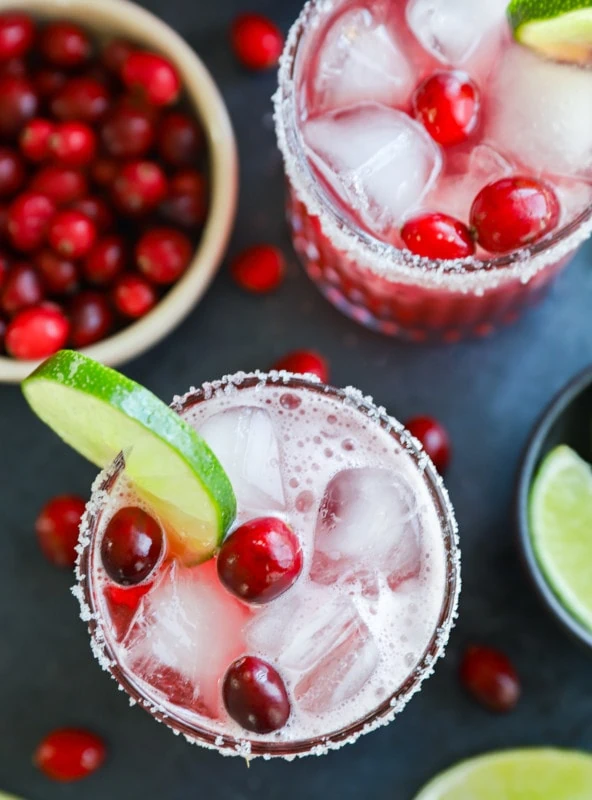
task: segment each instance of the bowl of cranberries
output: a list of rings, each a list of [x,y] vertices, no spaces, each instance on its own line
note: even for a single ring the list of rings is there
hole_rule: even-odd
[[[208,71],[190,47],[158,18],[127,0],[105,0],[90,4],[84,0],[32,0],[15,8],[12,0],[0,0],[0,382],[20,381],[42,360],[64,346],[80,350],[113,367],[143,352],[169,333],[193,308],[207,288],[222,259],[234,217],[237,189],[237,164],[235,140],[225,105]]]

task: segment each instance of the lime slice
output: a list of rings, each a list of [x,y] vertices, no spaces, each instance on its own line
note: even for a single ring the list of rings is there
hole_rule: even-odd
[[[123,450],[127,474],[140,494],[155,508],[173,539],[173,552],[186,563],[198,563],[209,557],[221,542],[236,513],[236,500],[228,477],[212,452],[196,431],[149,391],[117,372],[79,353],[62,350],[42,364],[22,384],[24,395],[35,413],[68,444],[99,467],[106,467]]]
[[[551,587],[567,610],[592,630],[592,583],[590,579],[590,567],[592,563],[592,468],[569,447],[562,445],[553,450],[545,459],[533,484],[530,499],[530,530],[533,546],[540,565]]]
[[[14,795],[10,795],[6,793],[0,791],[0,800],[21,800]]]
[[[463,762],[435,778],[417,796],[414,800],[589,800],[592,796],[592,756],[574,751],[536,748],[494,753]]]
[[[519,42],[552,59],[586,65],[592,62],[592,3],[588,0],[511,0],[508,10],[515,37]]]

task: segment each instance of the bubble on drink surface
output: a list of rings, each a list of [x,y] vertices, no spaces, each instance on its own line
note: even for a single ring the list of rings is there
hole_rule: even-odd
[[[442,160],[440,150],[421,125],[403,112],[374,103],[363,103],[341,111],[327,113],[303,123],[303,133],[307,154],[311,162],[339,197],[373,233],[385,235],[418,205],[432,187],[441,170]]]
[[[283,408],[290,410],[294,410],[300,407],[302,402],[300,398],[296,395],[292,393],[283,393],[280,398],[280,403]]]

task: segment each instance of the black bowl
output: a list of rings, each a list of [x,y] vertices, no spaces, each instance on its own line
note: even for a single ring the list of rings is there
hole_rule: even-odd
[[[519,472],[516,496],[516,514],[520,545],[526,567],[540,596],[550,612],[570,634],[592,649],[592,632],[569,613],[553,591],[541,569],[533,548],[529,530],[529,498],[531,486],[541,463],[549,452],[558,445],[567,444],[588,462],[592,463],[592,366],[573,379],[552,401],[539,420],[527,445]]]

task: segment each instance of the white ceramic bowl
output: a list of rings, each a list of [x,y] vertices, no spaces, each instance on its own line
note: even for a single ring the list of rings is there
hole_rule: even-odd
[[[165,54],[176,66],[182,78],[186,95],[200,120],[207,138],[211,189],[209,214],[192,263],[184,275],[149,314],[117,333],[83,350],[88,355],[111,366],[116,366],[144,352],[164,337],[188,315],[207,289],[223,257],[235,215],[238,185],[237,150],[231,123],[223,100],[210,74],[196,54],[181,37],[157,17],[128,0],[0,0],[0,13],[9,9],[24,10],[41,19],[62,18],[78,22],[100,40],[113,37],[128,38],[142,46]],[[0,382],[19,382],[34,369],[38,362],[17,360],[0,356]]]

